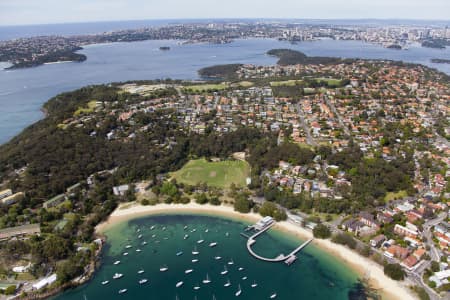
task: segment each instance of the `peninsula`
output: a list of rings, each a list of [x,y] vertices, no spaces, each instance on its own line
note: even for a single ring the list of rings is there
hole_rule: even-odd
[[[5,275],[24,269],[16,282],[9,282],[12,293],[28,293],[31,297],[44,293],[44,289],[27,290],[20,282],[47,282],[46,294],[85,282],[93,274],[96,259],[103,242],[95,231],[97,225],[121,212],[115,208],[140,203],[139,210],[145,211],[171,204],[209,204],[242,213],[257,213],[296,225],[296,233],[311,227],[317,242],[359,253],[375,264],[373,275],[377,281],[385,275],[398,282],[391,291],[404,300],[405,287],[420,295],[446,296],[449,284],[442,280],[441,263],[447,260],[449,247],[448,188],[448,113],[450,86],[448,76],[423,66],[386,61],[308,57],[302,53],[284,49],[269,51],[283,61],[274,66],[236,65],[232,67],[233,79],[208,81],[154,80],[90,86],[55,96],[44,105],[47,115],[0,148],[0,227],[0,263]],[[216,67],[208,75],[218,75],[225,67]]]
[[[431,62],[436,63],[446,64],[450,64],[450,59],[442,59],[434,58],[436,59],[431,59]]]
[[[267,38],[298,43],[329,38],[339,40],[350,40],[368,42],[395,49],[405,48],[411,43],[420,42],[423,47],[444,48],[450,44],[448,28],[438,28],[425,26],[418,28],[414,26],[391,26],[387,35],[383,26],[370,26],[362,24],[348,25],[334,24],[330,20],[330,24],[301,23],[285,21],[281,22],[247,20],[237,22],[229,21],[208,23],[204,22],[199,22],[183,24],[174,24],[158,27],[148,27],[93,34],[84,34],[65,36],[54,35],[25,38],[19,38],[7,41],[0,41],[0,62],[11,62],[11,69],[38,66],[48,62],[67,61],[82,61],[86,59],[82,54],[77,53],[83,46],[94,44],[151,40],[176,40],[186,44],[195,43],[213,43],[217,44],[230,43],[235,39],[258,38]],[[430,32],[422,36],[421,32]],[[405,33],[408,38],[405,41]]]

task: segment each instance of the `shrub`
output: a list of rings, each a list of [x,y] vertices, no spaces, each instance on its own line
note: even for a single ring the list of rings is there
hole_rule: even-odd
[[[344,233],[340,233],[333,236],[332,241],[335,243],[345,245],[352,249],[355,249],[356,245],[356,241],[353,237],[348,234]]]
[[[397,263],[393,264],[389,264],[385,265],[384,270],[384,274],[395,280],[403,280],[405,276],[405,273],[401,266]]]
[[[329,228],[325,225],[323,224],[319,224],[313,229],[313,233],[314,237],[318,238],[325,239],[329,238],[331,236],[331,232]]]

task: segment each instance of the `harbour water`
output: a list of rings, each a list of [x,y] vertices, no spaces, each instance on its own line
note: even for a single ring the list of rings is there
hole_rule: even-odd
[[[27,126],[42,118],[41,107],[48,99],[62,92],[72,90],[87,85],[143,79],[160,79],[164,78],[185,79],[199,79],[197,72],[200,68],[217,64],[240,63],[247,63],[263,65],[274,65],[277,59],[264,54],[269,50],[275,48],[290,48],[299,50],[311,56],[327,56],[351,58],[391,59],[424,64],[450,74],[450,64],[431,64],[431,58],[450,58],[450,49],[432,49],[412,46],[409,50],[395,50],[383,48],[382,46],[355,41],[345,41],[325,40],[295,44],[269,39],[246,39],[223,45],[207,44],[197,44],[181,45],[175,41],[148,41],[128,43],[118,43],[88,46],[79,52],[87,55],[87,61],[80,63],[71,63],[49,64],[33,68],[14,70],[0,70],[0,144],[6,142]],[[171,46],[171,51],[159,51],[160,46]]]
[[[245,244],[246,240],[240,234],[247,224],[237,221],[218,217],[194,215],[167,215],[145,217],[114,225],[106,232],[108,243],[104,251],[101,267],[89,283],[64,293],[54,298],[59,300],[84,299],[152,299],[158,300],[181,299],[196,299],[200,300],[213,299],[221,300],[238,299],[270,299],[270,296],[276,294],[276,299],[329,299],[340,300],[348,299],[349,292],[355,290],[358,286],[357,276],[351,269],[311,244],[299,253],[297,262],[290,266],[280,263],[270,263],[257,260],[248,253]],[[264,256],[274,257],[281,253],[288,253],[303,241],[272,229],[262,235],[254,246],[255,251]],[[120,279],[112,279],[115,273],[124,274]],[[241,286],[241,296],[234,296]],[[210,278],[210,283],[204,283],[205,278]],[[213,242],[218,243],[213,248],[209,245]],[[138,282],[143,279],[148,279],[146,283]],[[229,280],[229,288],[223,285]],[[163,273],[159,268],[168,268]],[[126,291],[119,295],[121,289]]]

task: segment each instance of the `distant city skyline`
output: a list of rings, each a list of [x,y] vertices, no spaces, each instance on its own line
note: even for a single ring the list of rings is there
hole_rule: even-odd
[[[0,0],[0,26],[38,24],[89,22],[102,21],[170,19],[250,18],[303,19],[409,19],[432,20],[450,20],[450,1],[446,0],[348,0],[344,1],[326,0],[310,1],[306,3],[296,0],[281,0],[277,1],[257,0],[232,0],[216,2],[209,0],[166,0],[162,2],[153,0],[79,0],[75,1],[53,0],[16,0],[12,1]]]

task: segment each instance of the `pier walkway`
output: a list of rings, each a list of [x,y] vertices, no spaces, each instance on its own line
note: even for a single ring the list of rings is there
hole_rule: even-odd
[[[270,262],[281,262],[286,261],[286,264],[290,265],[292,263],[297,259],[296,254],[299,252],[310,243],[313,239],[310,239],[305,242],[291,252],[287,255],[281,254],[274,258],[269,258],[263,257],[257,254],[253,251],[252,247],[256,242],[256,237],[257,237],[268,230],[273,226],[276,224],[272,223],[261,230],[252,235],[253,236],[248,237],[247,244],[247,248],[250,254],[256,258],[263,261]]]

